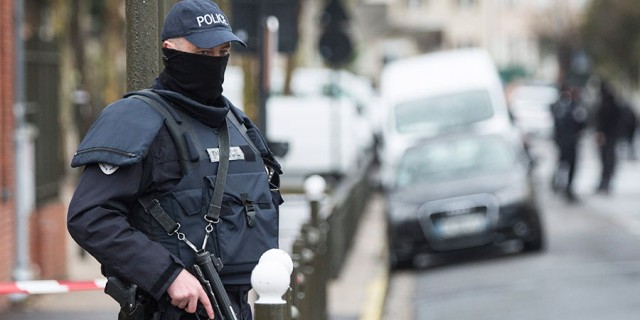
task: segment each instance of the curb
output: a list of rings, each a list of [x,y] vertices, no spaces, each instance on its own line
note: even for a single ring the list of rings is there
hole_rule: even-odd
[[[389,279],[389,271],[385,268],[381,268],[377,276],[367,285],[367,293],[361,314],[359,320],[381,320],[383,316],[386,297]]]

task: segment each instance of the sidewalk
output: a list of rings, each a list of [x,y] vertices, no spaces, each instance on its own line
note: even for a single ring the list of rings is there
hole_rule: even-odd
[[[382,196],[375,193],[366,208],[349,253],[339,277],[331,281],[327,290],[328,315],[330,320],[376,320],[381,318],[387,286],[387,268],[385,244],[385,234]],[[114,301],[100,290],[96,290],[32,296],[17,314],[28,314],[28,319],[80,319],[84,315],[91,314],[93,319],[116,319],[119,307]],[[99,265],[95,259],[87,254],[83,257],[79,254],[80,249],[69,236],[67,243],[67,257],[69,272],[69,280],[89,280],[101,278]]]
[[[330,283],[328,290],[329,320],[377,320],[382,318],[388,280],[388,274],[386,252],[386,231],[384,223],[383,202],[382,195],[374,193],[362,216],[358,229],[354,237],[354,242],[339,277]]]

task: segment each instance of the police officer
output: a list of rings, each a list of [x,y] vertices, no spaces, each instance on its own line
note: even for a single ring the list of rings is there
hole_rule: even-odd
[[[232,43],[244,44],[233,32],[226,17],[216,4],[208,0],[184,0],[177,3],[167,15],[161,35],[164,68],[151,88],[170,108],[170,114],[186,129],[179,138],[168,125],[167,117],[153,109],[150,102],[132,95],[119,100],[104,109],[81,143],[72,161],[72,167],[85,166],[68,210],[68,229],[74,240],[100,262],[104,276],[115,276],[140,288],[152,303],[147,305],[151,311],[145,319],[201,319],[214,317],[214,309],[201,284],[192,273],[196,248],[214,252],[222,259],[221,277],[238,319],[253,319],[247,297],[250,286],[250,273],[261,253],[277,245],[278,206],[283,202],[278,189],[279,166],[251,121],[222,95],[222,85]],[[216,172],[221,174],[222,132],[228,132],[230,155],[219,219],[202,218],[215,195]],[[166,232],[156,217],[149,214],[144,199],[151,199],[159,204],[180,230],[173,234]],[[186,140],[186,156],[177,141]],[[188,171],[183,165],[185,156],[188,160]]]
[[[551,107],[552,114],[554,119],[554,140],[557,146],[559,153],[558,161],[553,178],[553,187],[554,191],[560,192],[570,201],[576,200],[572,185],[575,173],[577,154],[577,148],[581,131],[585,128],[588,119],[586,109],[580,103],[577,89],[564,84],[561,88],[559,98]]]

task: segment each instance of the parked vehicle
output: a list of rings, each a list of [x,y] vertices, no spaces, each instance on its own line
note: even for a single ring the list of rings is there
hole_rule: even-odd
[[[537,251],[543,248],[543,228],[531,171],[532,165],[515,133],[486,133],[474,130],[469,132],[448,134],[425,140],[406,150],[401,157],[393,174],[393,182],[386,190],[386,213],[388,229],[390,267],[414,264],[421,265],[432,255],[503,243],[509,240],[516,240],[521,243],[525,251]]]
[[[303,67],[298,67],[293,71],[291,83],[291,95],[298,97],[315,97],[322,96],[326,97],[343,98],[353,103],[359,116],[376,136],[381,134],[381,128],[382,108],[380,104],[378,94],[374,89],[371,80],[363,76],[357,75],[347,70],[342,69],[338,70],[323,68]],[[272,96],[282,96],[284,89],[284,74],[281,70],[277,70],[272,77]]]
[[[316,174],[321,175],[331,181],[337,181],[358,166],[363,157],[370,151],[373,136],[370,130],[366,128],[366,123],[360,119],[355,107],[349,100],[326,97],[311,97],[277,96],[268,100],[267,136],[270,140],[288,143],[288,153],[283,157],[278,159],[286,174],[282,176],[282,183],[289,187],[301,186],[305,178]]]
[[[282,187],[286,189],[296,189],[301,188],[305,178],[315,174],[323,175],[330,183],[353,171],[365,157],[375,151],[377,140],[380,134],[379,115],[379,102],[370,80],[345,70],[335,70],[323,68],[305,68],[301,67],[294,70],[291,81],[291,95],[284,96],[284,72],[280,69],[274,70],[271,79],[271,95],[267,102],[267,125],[266,136],[269,141],[287,145],[286,155],[277,157],[285,173],[281,178]],[[236,66],[228,66],[226,72],[224,94],[243,109],[242,89],[244,82],[242,69]]]
[[[502,85],[496,66],[487,52],[478,48],[440,51],[391,62],[382,71],[380,83],[380,93],[382,102],[385,108],[385,121],[382,126],[383,147],[382,156],[384,182],[389,178],[388,174],[406,147],[412,145],[416,140],[450,131],[466,130],[472,127],[490,127],[497,131],[510,129],[512,125],[509,115]]]
[[[317,174],[323,176],[330,181],[337,181],[357,168],[362,162],[375,149],[375,123],[372,109],[376,107],[375,100],[375,93],[369,81],[344,70],[338,71],[320,68],[299,68],[294,71],[291,82],[292,96],[281,96],[283,82],[280,74],[275,73],[273,82],[274,94],[267,100],[267,138],[272,141],[287,142],[289,147],[286,155],[278,159],[286,173],[282,178],[284,187],[299,188],[306,177]]]
[[[529,83],[518,85],[512,89],[509,98],[509,107],[514,118],[515,124],[522,130],[524,134],[530,137],[541,138],[551,138],[553,133],[553,117],[551,113],[551,105],[556,102],[559,96],[558,90],[555,86],[547,84]]]

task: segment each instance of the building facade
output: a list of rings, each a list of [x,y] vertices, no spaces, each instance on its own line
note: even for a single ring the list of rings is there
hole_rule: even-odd
[[[19,1],[9,0],[0,0],[0,282],[9,282],[14,280],[14,272],[16,265],[16,244],[19,239],[28,239],[27,256],[29,272],[33,279],[63,279],[67,277],[66,258],[66,207],[60,197],[60,175],[53,175],[46,172],[61,172],[56,154],[62,154],[56,141],[59,137],[57,121],[58,103],[55,99],[59,88],[54,80],[59,74],[50,72],[57,68],[56,55],[51,55],[51,51],[44,51],[34,42],[30,42],[25,39],[17,40],[15,31],[18,25],[14,20],[15,5]],[[20,237],[16,228],[18,194],[25,190],[17,190],[16,173],[25,163],[16,163],[15,157],[16,153],[16,121],[14,111],[16,103],[17,72],[16,63],[16,41],[23,41],[26,49],[24,54],[25,104],[29,106],[29,122],[40,131],[35,140],[31,156],[35,167],[31,170],[35,181],[35,189],[29,197],[35,199],[35,208],[26,221],[28,232]],[[0,296],[0,311],[10,306],[7,296]],[[31,6],[27,5],[25,11]]]
[[[362,43],[367,43],[367,47],[362,47],[358,69],[366,73],[375,74],[385,61],[442,49],[450,49],[466,47],[481,47],[487,49],[501,69],[517,68],[535,78],[551,80],[557,71],[557,62],[554,56],[543,51],[539,43],[539,33],[552,32],[566,27],[577,19],[589,0],[393,0],[363,0],[353,12],[358,26],[357,35]],[[368,70],[373,66],[374,71]]]

